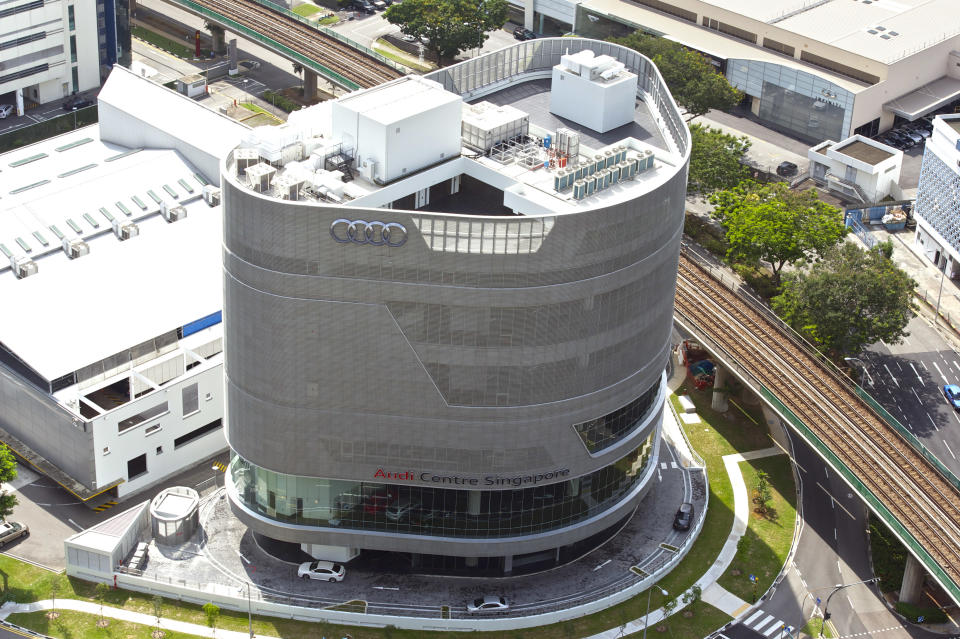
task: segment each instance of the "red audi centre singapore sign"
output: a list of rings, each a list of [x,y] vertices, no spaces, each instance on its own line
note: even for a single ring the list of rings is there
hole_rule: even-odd
[[[386,471],[381,467],[374,474],[372,479],[385,482],[410,481],[467,486],[507,486],[518,487],[536,485],[540,483],[566,478],[570,474],[570,469],[560,469],[533,474],[510,476],[488,475],[481,477],[474,477],[454,475],[442,475],[427,471],[420,472],[414,471],[402,471],[398,472]]]

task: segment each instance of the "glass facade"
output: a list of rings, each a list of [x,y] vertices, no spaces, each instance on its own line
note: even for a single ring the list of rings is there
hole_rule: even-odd
[[[727,66],[726,76],[733,86],[760,101],[758,114],[761,119],[802,139],[815,143],[827,139],[840,140],[845,138],[850,128],[854,101],[854,94],[818,76],[793,68],[769,62],[740,59],[729,59]]]
[[[485,538],[511,537],[536,534],[568,526],[601,513],[620,502],[640,480],[655,449],[654,440],[659,431],[655,429],[640,445],[612,464],[587,475],[561,482],[513,490],[467,490],[328,479],[281,474],[258,467],[234,453],[229,470],[239,503],[253,511],[276,521],[308,526],[392,532],[446,537]]]
[[[652,404],[658,395],[661,384],[657,383],[636,399],[625,406],[600,417],[573,426],[590,453],[596,453],[618,442],[640,424],[647,415]]]
[[[960,218],[957,213],[960,202],[960,174],[948,165],[937,153],[933,152],[929,144],[925,147],[915,208],[915,214],[924,220],[946,240],[954,251],[960,252]],[[960,163],[960,150],[956,158]]]

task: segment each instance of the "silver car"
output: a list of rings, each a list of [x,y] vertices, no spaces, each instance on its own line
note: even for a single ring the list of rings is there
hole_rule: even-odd
[[[29,529],[27,525],[15,522],[10,522],[4,521],[0,523],[0,547],[4,546],[9,543],[21,537],[29,534]]]
[[[488,595],[486,596],[477,598],[467,604],[466,608],[469,613],[493,613],[505,611],[509,608],[509,604],[503,597],[499,596]]]
[[[5,104],[0,104],[0,119],[4,119],[8,117],[13,113],[14,109],[13,105]]]

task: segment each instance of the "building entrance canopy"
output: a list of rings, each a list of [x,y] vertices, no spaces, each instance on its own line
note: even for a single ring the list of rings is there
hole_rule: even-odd
[[[912,121],[960,98],[960,79],[944,76],[936,80],[884,104],[883,109],[908,120]]]

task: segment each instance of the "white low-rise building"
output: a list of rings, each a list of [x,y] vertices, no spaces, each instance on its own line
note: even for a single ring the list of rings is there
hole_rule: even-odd
[[[859,135],[838,142],[827,140],[809,149],[810,175],[818,183],[846,197],[865,203],[876,203],[888,196],[899,199],[901,194],[898,185],[904,152]]]
[[[916,247],[940,269],[952,278],[960,277],[960,114],[934,117],[934,130],[926,144],[914,212],[917,222]]]
[[[0,439],[81,499],[103,494],[122,499],[224,450],[220,252],[222,228],[217,174],[208,171],[224,142],[237,140],[248,128],[117,66],[100,95],[100,123],[2,155],[4,192],[0,204],[0,292],[5,311],[0,319]]]

